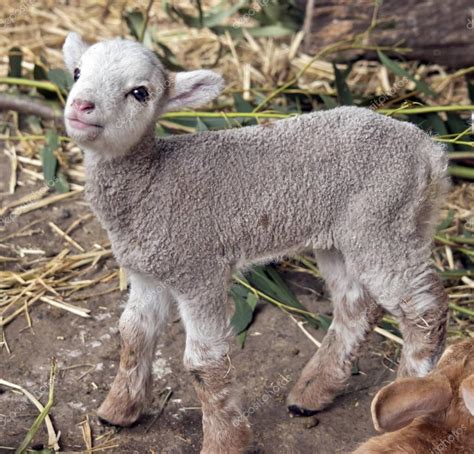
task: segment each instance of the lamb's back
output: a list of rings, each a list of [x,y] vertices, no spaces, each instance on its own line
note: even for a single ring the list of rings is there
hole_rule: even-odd
[[[415,193],[421,182],[425,180],[429,164],[417,146],[424,141],[432,142],[428,136],[413,125],[383,116],[366,109],[346,107],[309,114],[267,125],[169,138],[159,142],[158,152],[171,161],[170,167],[175,167],[175,171],[165,171],[163,176],[172,187],[179,182],[182,197],[190,197],[195,208],[208,205],[224,231],[237,233],[249,230],[243,224],[261,221],[276,230],[285,230],[286,224],[292,224],[292,230],[301,224],[301,232],[295,232],[307,237],[309,225],[315,232],[327,230],[349,203],[363,193],[377,204],[400,205]]]

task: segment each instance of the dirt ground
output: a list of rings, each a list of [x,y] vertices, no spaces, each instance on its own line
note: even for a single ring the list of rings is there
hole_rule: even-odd
[[[118,320],[126,298],[126,292],[120,292],[116,280],[83,293],[99,293],[114,287],[118,289],[112,293],[75,302],[78,306],[90,308],[92,317],[86,319],[42,303],[35,303],[30,312],[33,328],[28,328],[25,317],[17,317],[4,331],[12,353],[0,349],[0,378],[22,386],[46,403],[51,356],[57,357],[60,372],[55,387],[55,403],[50,413],[56,430],[61,432],[60,445],[65,452],[80,452],[86,448],[80,424],[88,416],[95,447],[112,446],[107,452],[119,453],[198,453],[201,442],[201,412],[189,378],[183,369],[182,360],[185,339],[183,328],[176,315],[161,337],[154,364],[154,397],[149,414],[134,427],[117,431],[98,422],[94,412],[104,398],[115,374],[119,358]],[[235,344],[232,360],[238,382],[243,390],[244,409],[249,411],[254,434],[256,451],[260,453],[314,453],[323,454],[346,453],[374,433],[370,416],[370,401],[382,384],[393,379],[392,364],[386,356],[387,347],[376,334],[365,349],[359,364],[360,373],[353,376],[345,393],[326,411],[311,419],[289,417],[285,405],[285,398],[306,362],[314,352],[315,346],[286,314],[273,306],[262,303],[243,350]],[[18,446],[38,413],[24,396],[0,387],[0,453],[8,453]],[[80,195],[71,200],[21,216],[6,226],[0,237],[19,230],[34,220],[42,217],[64,229],[75,219],[89,210]],[[330,314],[330,306],[325,297],[322,282],[297,275],[289,278],[300,298],[309,310]],[[45,221],[34,227],[32,235],[15,238],[14,247],[41,249],[52,256],[63,250],[63,242],[51,231]],[[92,217],[73,237],[88,250],[96,243],[105,244],[108,237]],[[111,257],[95,265],[87,279],[116,268],[116,262]],[[172,389],[172,395],[162,414],[154,421],[167,387]],[[46,432],[43,427],[34,439],[36,444],[47,442]],[[4,156],[0,160],[2,182],[7,182]],[[21,263],[9,262],[1,268],[22,270]],[[325,334],[321,331],[311,331],[319,341]],[[10,251],[2,249],[2,255],[8,255]]]

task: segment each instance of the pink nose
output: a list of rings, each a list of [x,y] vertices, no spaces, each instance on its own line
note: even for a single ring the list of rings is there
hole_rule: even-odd
[[[77,99],[75,99],[72,104],[73,108],[81,112],[90,112],[95,109],[95,105],[93,102],[85,100]]]

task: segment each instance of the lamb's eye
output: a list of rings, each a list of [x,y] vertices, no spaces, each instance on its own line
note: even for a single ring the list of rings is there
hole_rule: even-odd
[[[79,79],[80,75],[80,70],[79,68],[75,68],[74,70],[73,77],[75,82]]]
[[[149,97],[149,93],[145,86],[141,86],[133,89],[129,94],[133,95],[136,100],[142,103],[147,101]]]

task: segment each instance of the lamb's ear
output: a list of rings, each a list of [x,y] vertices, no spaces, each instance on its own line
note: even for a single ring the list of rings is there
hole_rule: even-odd
[[[224,83],[222,76],[212,71],[206,70],[195,70],[197,71],[179,72],[171,75],[172,79],[170,98],[164,110],[173,110],[180,109],[184,107],[197,107],[207,103],[217,97],[223,89]]]
[[[464,403],[472,416],[474,416],[474,374],[472,374],[462,381],[460,387],[462,396]]]
[[[439,375],[432,375],[422,378],[401,378],[384,387],[376,394],[371,407],[373,423],[376,430],[380,432],[397,430],[409,424],[417,417],[434,413],[447,408],[452,398],[452,390],[449,382],[446,377]]]
[[[74,70],[77,66],[81,57],[86,50],[89,46],[83,41],[80,35],[74,32],[70,32],[67,36],[63,46],[63,56],[65,64],[68,70],[73,74]]]

